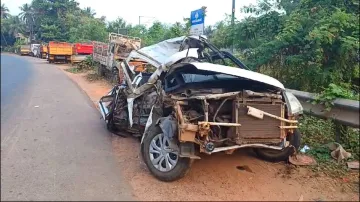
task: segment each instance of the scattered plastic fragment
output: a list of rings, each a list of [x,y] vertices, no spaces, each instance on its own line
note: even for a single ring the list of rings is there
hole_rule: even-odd
[[[345,151],[345,150],[340,144],[336,143],[332,143],[328,145],[329,149],[333,152],[331,152],[331,156],[339,162],[350,157],[351,157],[351,153]]]
[[[310,150],[310,146],[309,148],[306,144],[300,151],[302,153],[306,153],[306,151]]]
[[[359,167],[359,162],[357,161],[353,161],[351,162],[347,162],[347,164],[348,168],[353,169],[357,169],[358,171]]]

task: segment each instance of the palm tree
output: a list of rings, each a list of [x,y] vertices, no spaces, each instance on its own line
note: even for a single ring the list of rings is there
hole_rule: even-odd
[[[86,8],[82,10],[84,14],[90,16],[90,17],[94,17],[96,14],[96,12],[90,7],[86,7]]]
[[[4,25],[4,31],[5,31],[10,35],[14,36],[14,37],[19,33],[24,33],[24,25],[23,23],[18,16],[10,16],[9,18]]]
[[[1,19],[7,19],[8,18],[10,14],[9,15],[9,10],[6,6],[5,4],[1,4],[1,12],[0,10],[1,14]]]
[[[21,12],[22,11],[19,15],[20,19],[24,21],[27,27],[30,32],[30,40],[32,40],[33,33],[34,17],[34,13],[32,7],[27,3],[20,7]]]
[[[29,23],[29,22],[33,21],[33,11],[31,6],[27,3],[23,5],[24,6],[19,7],[22,12],[19,15],[19,16],[25,23]]]

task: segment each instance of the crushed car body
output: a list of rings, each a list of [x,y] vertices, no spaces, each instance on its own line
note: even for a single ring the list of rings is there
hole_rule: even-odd
[[[251,147],[261,157],[268,160],[277,161],[286,160],[300,145],[300,134],[297,128],[297,117],[302,114],[302,107],[299,101],[291,93],[286,91],[282,83],[272,77],[248,70],[244,64],[228,52],[219,50],[207,41],[206,37],[192,36],[171,39],[137,50],[133,50],[124,62],[118,65],[124,72],[124,80],[99,101],[101,112],[109,130],[121,136],[126,133],[139,138],[141,142],[141,151],[143,159],[152,174],[161,181],[174,181],[184,176],[189,168],[193,159],[200,159],[199,153],[211,154],[218,152],[225,152],[229,154],[240,148]],[[145,62],[145,68],[140,71],[136,71],[136,67],[130,62],[136,59]]]

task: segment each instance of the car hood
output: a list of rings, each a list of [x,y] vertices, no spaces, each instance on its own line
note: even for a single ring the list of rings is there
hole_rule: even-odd
[[[239,68],[215,64],[202,62],[190,62],[192,63],[187,63],[192,65],[196,68],[200,70],[210,71],[240,77],[259,82],[273,86],[279,88],[283,90],[285,89],[283,84],[276,79],[272,77],[259,73],[252,71]]]

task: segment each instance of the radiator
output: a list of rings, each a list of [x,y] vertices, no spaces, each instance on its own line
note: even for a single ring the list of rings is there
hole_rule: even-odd
[[[234,101],[233,109],[238,111],[233,111],[233,120],[241,124],[241,126],[236,128],[236,134],[238,138],[241,143],[252,143],[271,142],[275,143],[281,141],[281,134],[282,132],[279,126],[282,126],[282,121],[264,115],[263,119],[256,118],[247,114],[248,110],[247,106],[250,106],[268,113],[284,118],[284,103],[243,103],[236,101]]]

